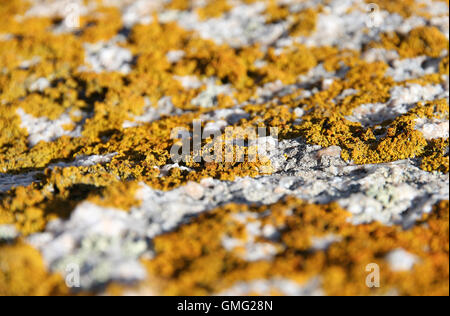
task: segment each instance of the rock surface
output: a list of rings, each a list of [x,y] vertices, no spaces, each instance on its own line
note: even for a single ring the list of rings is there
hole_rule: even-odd
[[[163,0],[141,1],[115,0],[73,1],[65,5],[55,0],[11,0],[0,4],[0,295],[16,294],[35,295],[65,294],[182,295],[448,295],[448,238],[449,161],[448,152],[449,79],[448,66],[448,0],[392,1],[374,0],[375,17],[368,10],[369,2],[361,0],[306,1],[284,0]],[[365,285],[367,267],[379,266],[384,284],[378,289]],[[194,125],[201,120],[200,135]]]

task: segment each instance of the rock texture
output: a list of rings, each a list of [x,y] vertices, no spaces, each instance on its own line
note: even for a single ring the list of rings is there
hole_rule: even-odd
[[[341,0],[324,1],[268,0],[163,0],[141,1],[115,0],[91,1],[13,0],[0,3],[0,295],[70,295],[74,294],[167,295],[448,295],[449,116],[448,0],[385,1]],[[379,267],[382,283],[380,287],[365,286],[367,267]]]

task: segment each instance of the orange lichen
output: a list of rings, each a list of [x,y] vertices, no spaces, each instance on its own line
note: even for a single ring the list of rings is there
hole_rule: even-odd
[[[177,141],[171,137],[172,131],[180,127],[192,132],[192,121],[205,113],[240,105],[249,116],[234,123],[234,127],[278,127],[282,139],[302,136],[309,143],[325,147],[336,145],[342,148],[342,159],[359,164],[388,162],[408,158],[419,158],[423,170],[449,173],[448,138],[428,140],[415,127],[417,118],[445,120],[448,116],[448,98],[415,104],[407,113],[373,126],[365,127],[348,119],[355,109],[364,104],[389,102],[392,87],[413,84],[444,84],[449,70],[447,37],[434,26],[417,27],[405,35],[399,33],[381,34],[380,41],[368,44],[360,51],[295,44],[283,49],[255,45],[236,48],[201,38],[197,32],[185,30],[174,22],[162,23],[155,12],[151,23],[134,25],[127,40],[116,44],[131,51],[133,58],[129,74],[81,71],[86,64],[83,44],[111,40],[123,29],[121,13],[117,8],[101,6],[81,17],[80,30],[70,33],[53,33],[60,19],[23,16],[29,6],[20,0],[0,0],[0,172],[8,176],[34,173],[34,183],[13,188],[0,194],[0,224],[12,224],[24,236],[44,230],[48,222],[57,218],[67,218],[76,206],[86,199],[101,206],[127,210],[141,203],[135,197],[141,181],[156,189],[169,190],[189,182],[211,177],[227,181],[246,176],[256,177],[274,171],[269,161],[262,159],[255,162],[185,162],[165,173],[160,170],[173,163],[169,151]],[[208,294],[227,289],[238,281],[281,276],[302,283],[319,274],[327,294],[386,294],[391,288],[401,294],[448,294],[448,202],[442,202],[429,217],[410,231],[376,224],[353,226],[346,222],[347,214],[336,205],[326,206],[310,205],[293,199],[270,206],[272,215],[262,216],[268,207],[251,207],[231,204],[205,214],[178,229],[155,239],[156,258],[144,262],[154,279],[156,287],[165,294]],[[58,277],[46,274],[37,252],[20,242],[15,245],[1,245],[0,250],[0,294],[66,294]],[[241,256],[246,250],[241,246],[228,253],[222,246],[220,236],[227,234],[244,241],[250,237],[244,226],[233,221],[231,216],[244,211],[263,217],[261,222],[270,223],[282,230],[281,239],[275,242],[258,237],[257,242],[269,244],[279,251],[273,261],[246,262]],[[440,59],[439,72],[397,83],[386,75],[387,62],[365,62],[360,55],[370,47],[397,51],[402,59],[425,55]],[[288,20],[286,36],[306,37],[314,32],[321,6],[291,13],[288,5],[270,0],[264,13],[268,24]],[[21,111],[35,118],[59,119],[63,114],[71,116],[72,122],[61,127],[67,130],[81,129],[80,137],[63,136],[52,141],[42,141],[31,147],[28,128],[20,118]],[[174,76],[192,76],[201,80],[214,78],[216,85],[229,85],[231,93],[217,95],[211,107],[203,109],[191,101],[207,89],[206,85],[190,89],[183,86]],[[165,5],[166,9],[197,11],[202,19],[217,17],[230,10],[232,1],[209,1],[201,9],[193,0],[173,0]],[[422,262],[409,273],[391,272],[382,256],[396,247],[402,247],[420,257]],[[404,16],[427,16],[419,2],[374,0],[381,8]],[[380,262],[385,289],[373,290],[365,288],[363,266],[370,262]],[[327,83],[313,82],[303,85],[299,77],[318,65],[333,73],[341,71],[346,75]],[[256,101],[258,88],[278,81],[299,86],[289,92],[275,92],[270,100]],[[312,237],[331,233],[343,237],[325,252],[310,252]],[[154,121],[140,122],[137,117],[157,108],[162,98],[173,103],[173,110],[182,114],[154,116]],[[110,161],[92,166],[70,166],[81,156],[114,154]],[[41,91],[31,88],[38,79],[46,79],[50,85]],[[173,51],[182,51],[179,60],[169,61],[167,54]],[[305,113],[298,123],[294,111],[300,107]],[[353,94],[340,98],[343,91],[354,89]],[[1,271],[4,261],[14,270]],[[124,128],[124,122],[133,122],[137,126]],[[209,138],[201,143],[205,147],[212,143]],[[249,148],[241,151],[248,158]],[[430,246],[427,253],[422,246]]]
[[[39,252],[21,241],[13,245],[0,245],[0,296],[42,296],[55,295],[64,296],[70,294],[69,289],[65,286],[63,278],[59,275],[55,274],[49,274],[46,269]]]
[[[154,242],[156,254],[155,259],[143,261],[152,279],[151,287],[153,292],[171,295],[203,295],[222,292],[237,282],[276,278],[286,278],[302,284],[317,276],[321,281],[323,290],[330,295],[363,295],[386,294],[394,292],[401,295],[448,295],[449,290],[448,283],[448,200],[438,203],[433,212],[422,220],[430,225],[420,225],[406,231],[397,226],[389,227],[377,223],[354,226],[346,221],[348,214],[335,205],[324,206],[310,205],[295,199],[289,198],[285,201],[265,207],[250,207],[243,205],[230,204],[201,216],[197,219],[173,232],[155,238]],[[226,235],[243,241],[248,238],[245,225],[232,220],[236,214],[251,214],[262,226],[271,225],[280,230],[280,237],[276,242],[259,236],[257,242],[272,244],[279,249],[273,259],[250,262],[241,258],[241,249],[226,250],[221,242]],[[398,272],[391,270],[385,258],[389,251],[401,248],[420,257],[420,262],[409,272]],[[364,268],[370,263],[377,263],[381,270],[381,288],[368,288],[365,284],[367,273]],[[324,251],[312,251],[312,239],[330,234],[339,237]],[[141,287],[147,287],[145,282]]]
[[[396,13],[406,18],[411,17],[409,16],[420,14],[425,6],[425,4],[414,0],[376,0],[372,1],[366,0],[367,4],[373,3],[377,4],[381,10],[385,10],[392,13]]]
[[[344,80],[335,80],[327,90],[317,93],[311,98],[300,101],[309,112],[302,118],[303,122],[298,126],[291,128],[286,134],[291,135],[302,135],[310,142],[325,147],[336,145],[342,147],[342,158],[359,164],[388,162],[403,159],[417,157],[427,157],[431,152],[425,150],[431,143],[426,141],[421,132],[415,130],[415,119],[422,117],[426,117],[434,113],[441,113],[446,112],[448,117],[448,100],[443,100],[426,103],[413,108],[407,113],[398,117],[392,121],[384,122],[380,125],[364,128],[358,123],[351,122],[346,119],[358,105],[378,102],[385,103],[389,100],[390,90],[394,83],[392,79],[384,75],[387,65],[380,62],[370,64],[358,62],[351,67]],[[357,89],[356,94],[345,97],[338,102],[334,101],[340,92],[350,88]],[[432,170],[445,170],[445,158],[441,147],[441,157],[435,161],[440,161],[439,166],[444,162],[444,168],[436,167]]]
[[[316,30],[318,11],[310,8],[309,8],[293,15],[294,21],[293,25],[290,28],[290,36],[305,36],[309,35]]]
[[[283,5],[279,5],[275,0],[270,0],[265,11],[265,15],[267,15],[266,22],[269,23],[274,23],[287,19],[290,13],[288,7]]]
[[[89,200],[94,203],[101,206],[108,207],[113,207],[117,209],[122,209],[128,211],[132,207],[141,205],[141,201],[136,198],[136,193],[139,188],[139,184],[136,182],[116,182],[109,185],[103,190],[102,190],[100,195],[95,195],[91,198]]]
[[[116,205],[117,194],[114,190],[114,185],[110,188],[102,195],[104,187],[118,181],[115,176],[105,172],[101,167],[81,167],[79,168],[72,167],[68,168],[56,168],[53,170],[47,169],[45,173],[39,176],[42,182],[32,184],[27,187],[18,187],[10,191],[8,196],[3,199],[0,203],[0,224],[12,224],[24,235],[35,233],[43,230],[48,222],[56,218],[67,218],[79,202],[90,196],[101,204]],[[128,205],[133,205],[133,199],[128,199]],[[126,187],[133,188],[131,184]],[[129,194],[133,194],[133,189]],[[94,197],[97,194],[98,198]]]
[[[443,51],[449,47],[449,41],[436,27],[426,26],[422,26],[412,30],[405,36],[396,33],[382,34],[381,39],[382,47],[386,49],[392,49],[397,51],[401,58],[413,58],[422,55],[426,55],[432,57],[440,57]]]
[[[0,21],[0,34],[7,33],[20,28],[20,24],[15,18],[17,15],[25,13],[29,5],[29,4],[21,0],[0,0],[0,15],[2,18]]]
[[[96,42],[104,40],[108,40],[115,36],[118,32],[123,26],[121,18],[121,13],[119,9],[111,7],[101,7],[97,8],[95,14],[81,17],[81,22],[82,32],[81,39],[85,42]]]
[[[192,0],[172,0],[174,1],[170,1],[166,6],[167,9],[178,10],[184,11],[192,8]]]
[[[0,62],[8,71],[0,74],[3,105],[0,109],[1,142],[0,171],[19,174],[25,170],[42,172],[53,162],[62,161],[69,162],[79,155],[100,155],[118,152],[109,164],[96,168],[69,168],[47,171],[44,183],[32,189],[40,191],[52,185],[58,189],[58,197],[50,195],[48,201],[68,199],[77,184],[89,189],[87,193],[82,191],[80,196],[88,196],[99,203],[104,199],[110,185],[120,187],[119,181],[143,181],[159,189],[170,189],[189,181],[211,176],[228,181],[238,176],[255,176],[268,168],[267,163],[225,163],[191,164],[193,170],[189,172],[175,168],[167,176],[161,177],[158,169],[171,162],[169,151],[174,142],[170,137],[172,128],[184,127],[190,130],[192,121],[206,111],[191,104],[191,100],[206,88],[186,90],[172,75],[193,75],[201,78],[216,77],[218,84],[230,84],[236,90],[232,96],[218,95],[216,106],[207,110],[234,106],[237,102],[245,102],[254,96],[257,85],[280,80],[285,83],[296,83],[299,76],[322,62],[327,71],[336,71],[345,66],[350,67],[345,79],[334,81],[330,87],[306,99],[301,99],[301,89],[266,104],[249,105],[244,108],[252,117],[234,124],[241,127],[258,126],[261,122],[280,129],[282,138],[304,135],[309,142],[324,146],[341,145],[343,158],[359,163],[382,162],[417,156],[423,157],[423,168],[427,170],[447,170],[443,145],[425,141],[419,132],[414,130],[413,120],[421,114],[411,112],[382,127],[387,136],[375,140],[375,128],[364,128],[345,119],[358,105],[388,101],[390,88],[395,84],[391,78],[385,77],[386,64],[380,62],[368,64],[360,60],[358,52],[327,47],[310,47],[295,45],[278,52],[271,48],[266,52],[255,46],[236,49],[199,38],[196,33],[184,30],[175,23],[160,23],[155,15],[152,23],[133,27],[129,41],[120,45],[129,49],[136,57],[136,63],[130,74],[110,73],[80,73],[77,69],[84,64],[84,55],[79,35],[85,41],[108,40],[122,27],[117,9],[103,8],[98,13],[82,18],[82,32],[77,36],[72,34],[56,35],[46,32],[51,19],[25,19],[21,23],[38,24],[33,33],[21,28],[12,30],[19,36],[0,42],[3,52]],[[32,148],[28,146],[27,134],[17,113],[19,108],[29,115],[54,119],[65,113],[70,113],[74,124],[83,124],[82,137],[74,138],[64,136],[52,142],[41,142]],[[178,117],[162,118],[155,122],[124,130],[123,123],[143,113],[147,98],[154,107],[162,97],[170,97],[175,107],[193,112]],[[435,55],[442,45],[439,31],[430,27],[414,29],[399,47],[403,50],[414,45],[416,39],[426,44],[421,52]],[[306,35],[315,28],[316,10],[308,9],[293,15],[294,23],[291,29],[292,35]],[[48,78],[50,86],[41,92],[30,92],[28,86],[40,77]],[[300,126],[293,126],[294,116],[291,109],[300,105],[308,112]],[[185,54],[178,62],[170,64],[165,55],[172,50],[183,50]],[[355,95],[345,97],[336,105],[333,100],[343,91],[350,88],[359,90]],[[184,9],[191,5],[188,0],[170,3],[171,8]],[[6,15],[20,11],[16,2],[3,8]],[[27,69],[19,67],[20,63],[38,57]],[[449,69],[445,57],[441,63],[441,74]],[[114,193],[107,203],[117,206],[123,202],[115,203]],[[254,67],[258,59],[266,63],[262,68]],[[41,229],[45,224],[36,225],[39,229],[24,229],[27,233]],[[4,202],[4,210],[11,208],[9,202]],[[72,209],[77,203],[69,203],[68,210]],[[29,207],[42,208],[32,203]],[[88,114],[85,120],[80,113]],[[423,78],[424,83],[432,79]]]
[[[197,12],[201,20],[202,19],[206,19],[219,17],[230,10],[232,7],[228,4],[228,0],[209,0],[206,4],[206,5],[198,9]]]
[[[285,84],[291,84],[295,83],[298,76],[305,73],[310,69],[317,65],[317,61],[311,50],[302,45],[297,45],[299,46],[290,47],[284,52],[278,55],[273,48],[269,49],[267,58],[268,64],[257,71],[264,78],[263,83],[280,80]]]
[[[446,153],[449,146],[449,142],[448,138],[446,139],[439,138],[429,141],[428,145],[425,149],[426,153],[423,158],[421,162],[421,166],[420,167],[424,170],[431,172],[432,171],[439,171],[443,173],[449,173],[449,157]]]

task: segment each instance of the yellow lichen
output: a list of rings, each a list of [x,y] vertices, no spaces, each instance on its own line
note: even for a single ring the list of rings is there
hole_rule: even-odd
[[[436,27],[426,26],[422,26],[412,30],[405,36],[395,33],[383,34],[381,41],[383,47],[387,49],[392,49],[397,51],[401,58],[413,58],[422,55],[426,55],[432,57],[440,57],[443,50],[448,49],[449,45],[448,39]]]
[[[410,230],[404,230],[398,226],[388,227],[377,223],[354,226],[347,221],[349,214],[335,205],[322,206],[309,204],[290,198],[282,202],[265,207],[250,207],[243,205],[230,204],[201,216],[197,219],[173,232],[155,238],[154,242],[156,254],[155,259],[142,261],[149,272],[152,284],[141,284],[141,288],[151,288],[153,292],[169,295],[204,295],[221,292],[231,287],[237,282],[276,278],[286,278],[302,284],[315,277],[322,279],[322,287],[327,295],[364,295],[387,294],[394,291],[401,295],[448,295],[449,290],[448,283],[448,200],[438,203],[433,212],[424,219],[429,225],[419,225]],[[251,262],[242,259],[240,247],[228,252],[224,247],[221,241],[226,235],[243,241],[248,237],[244,224],[239,224],[233,219],[236,214],[252,214],[263,225],[271,225],[281,230],[280,239],[276,242],[259,237],[258,242],[271,244],[280,249],[272,260],[262,260]],[[389,252],[401,248],[421,258],[410,272],[397,272],[390,269],[385,257]],[[376,263],[380,266],[382,287],[378,288],[368,288],[365,284],[367,273],[364,268],[370,263]],[[330,234],[340,237],[324,251],[311,251],[313,238],[324,236]],[[121,293],[120,288],[114,287],[116,293]]]
[[[309,35],[316,30],[317,18],[318,13],[315,9],[308,8],[298,13],[293,15],[294,22],[290,29],[290,36],[305,36]]]
[[[220,17],[220,16],[228,11],[232,8],[228,3],[228,0],[209,0],[206,4],[206,5],[202,7],[197,10],[200,19],[204,19]]]
[[[393,86],[443,84],[448,71],[448,40],[437,27],[427,25],[415,28],[405,35],[398,33],[381,34],[380,40],[364,46],[361,51],[294,44],[284,48],[261,47],[257,44],[236,48],[201,38],[197,32],[185,30],[175,22],[162,23],[155,12],[150,24],[137,24],[130,30],[124,30],[120,9],[97,4],[96,9],[82,16],[79,31],[70,33],[53,32],[60,19],[24,16],[29,5],[19,0],[0,0],[0,173],[10,175],[34,174],[34,183],[16,187],[0,194],[0,224],[12,224],[24,236],[43,231],[50,220],[68,217],[80,202],[88,200],[99,205],[127,211],[141,202],[135,197],[141,181],[158,190],[170,190],[188,182],[210,177],[227,180],[248,176],[254,177],[272,172],[273,168],[267,159],[250,162],[185,162],[165,173],[160,170],[173,163],[169,150],[178,141],[170,136],[173,129],[182,128],[192,132],[192,122],[208,112],[240,105],[249,116],[234,123],[232,127],[251,128],[262,126],[278,128],[282,139],[302,136],[309,143],[325,147],[336,145],[342,148],[342,158],[357,164],[382,163],[409,158],[419,158],[423,171],[449,173],[448,138],[428,140],[416,128],[416,120],[422,118],[448,120],[448,98],[415,104],[407,113],[373,126],[365,127],[348,119],[355,109],[364,104],[387,103]],[[346,222],[348,214],[335,205],[320,206],[290,199],[270,206],[271,214],[261,220],[282,229],[281,241],[257,240],[275,247],[279,252],[272,261],[248,262],[242,259],[244,246],[229,252],[223,248],[220,237],[225,233],[245,242],[250,237],[244,226],[232,221],[232,215],[244,211],[260,216],[269,208],[231,204],[204,214],[190,223],[155,239],[156,258],[144,261],[154,283],[141,285],[169,294],[211,294],[227,289],[237,281],[276,277],[285,277],[301,283],[319,275],[327,294],[386,294],[391,289],[408,295],[448,293],[448,202],[442,202],[429,217],[410,231],[376,224],[353,226]],[[59,277],[46,273],[38,252],[19,241],[14,245],[0,245],[0,264],[7,264],[7,270],[0,270],[0,294],[67,294]],[[110,40],[122,31],[130,31],[130,37],[117,45],[129,50],[134,57],[129,74],[86,71],[84,44]],[[440,59],[439,72],[397,83],[385,74],[389,64],[382,62],[367,62],[360,56],[371,47],[397,51],[402,59],[425,55]],[[267,23],[287,22],[286,36],[307,37],[316,31],[318,14],[324,9],[320,6],[292,13],[288,4],[270,0],[263,12]],[[63,137],[31,146],[27,127],[20,117],[21,111],[35,118],[45,118],[52,121],[68,114],[73,121],[61,127],[67,132],[81,127],[81,137]],[[202,108],[191,101],[207,89],[206,85],[190,89],[183,86],[174,76],[192,76],[201,80],[214,78],[217,85],[229,85],[231,94],[218,94],[210,108]],[[165,9],[196,11],[202,19],[218,17],[231,10],[234,1],[209,1],[200,8],[195,1],[175,0],[165,3]],[[390,271],[382,255],[400,246],[422,259],[412,272],[400,273]],[[404,17],[417,16],[429,18],[420,2],[374,0],[381,8]],[[378,262],[383,270],[384,289],[372,290],[365,287],[363,265],[369,262]],[[151,122],[140,122],[136,118],[157,105],[162,98],[169,100],[180,115],[162,116]],[[302,83],[300,77],[319,64],[327,71],[346,74],[329,82]],[[309,253],[312,237],[332,233],[343,237],[325,252]],[[297,86],[290,91],[275,92],[270,100],[256,101],[261,86],[280,82]],[[70,165],[83,156],[115,154],[109,162],[88,167]],[[50,85],[41,91],[32,90],[33,84],[44,77]],[[183,51],[179,60],[170,62],[166,55],[173,51]],[[298,124],[294,111],[298,107],[305,112]],[[234,148],[248,158],[251,149]],[[341,93],[354,89],[353,94],[340,98]],[[137,126],[124,128],[124,122],[133,122]],[[212,140],[201,142],[206,151]]]
[[[31,247],[22,242],[18,242],[14,245],[0,245],[0,296],[40,296],[57,295],[61,296],[70,294],[69,289],[65,286],[62,276],[55,274],[49,274],[46,269],[39,252]]]

